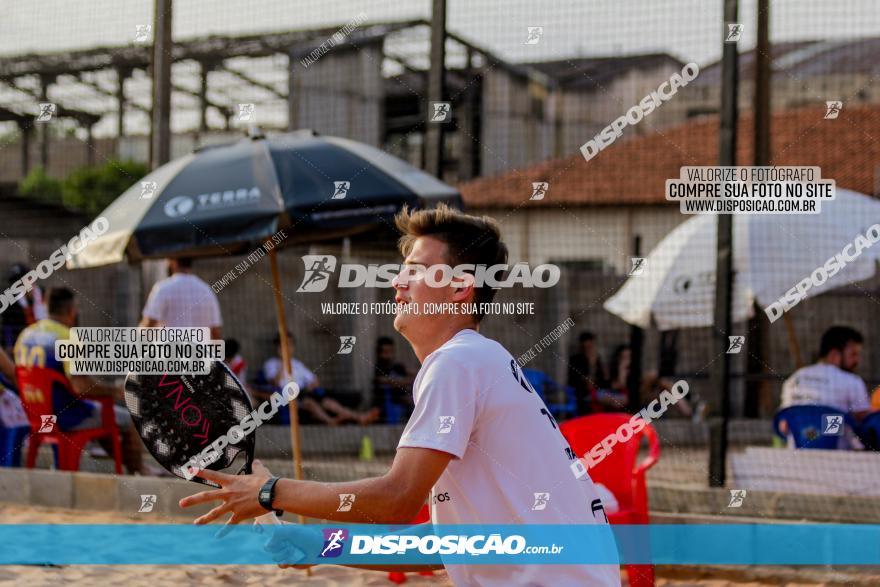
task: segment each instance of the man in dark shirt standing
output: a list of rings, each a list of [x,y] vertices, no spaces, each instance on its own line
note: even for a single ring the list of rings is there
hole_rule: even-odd
[[[48,317],[43,298],[42,291],[38,285],[32,283],[23,296],[4,310],[0,316],[0,345],[10,356],[14,351],[14,345],[21,332],[28,326]],[[10,268],[7,278],[8,286],[11,286],[25,277],[31,270],[25,265],[17,262]]]
[[[413,405],[411,389],[414,378],[403,364],[394,361],[394,342],[392,338],[386,336],[382,336],[377,339],[375,373],[373,383],[373,405],[383,410],[383,417],[384,421],[397,420],[405,420],[411,412]],[[398,414],[389,414],[386,407],[393,407]]]
[[[608,383],[608,377],[606,368],[596,348],[595,334],[585,331],[580,334],[578,352],[570,357],[568,371],[568,385],[574,389],[577,405],[577,412],[579,416],[590,414],[592,410],[591,404],[594,391],[600,388],[607,387]]]

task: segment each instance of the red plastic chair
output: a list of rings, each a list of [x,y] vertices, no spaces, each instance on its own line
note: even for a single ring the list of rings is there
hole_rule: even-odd
[[[649,524],[646,471],[658,461],[660,454],[660,446],[656,432],[648,423],[643,430],[625,442],[616,444],[603,460],[588,470],[592,480],[605,486],[618,499],[619,511],[606,514],[611,524]],[[631,414],[609,413],[581,417],[561,423],[560,428],[575,454],[583,456],[610,434],[614,434],[620,426],[631,419]],[[625,565],[631,587],[654,587],[654,569],[652,565]],[[649,456],[641,462],[637,462],[642,437],[647,438],[649,445]]]
[[[240,380],[244,379],[243,375],[248,365],[247,361],[241,356],[237,356],[230,361],[228,365],[233,374]]]
[[[426,503],[422,507],[418,515],[412,520],[411,524],[420,524],[430,521],[430,512],[429,507]],[[389,573],[388,578],[390,581],[398,585],[406,582],[407,580],[406,576],[404,572],[395,571]],[[432,576],[434,575],[433,571],[421,571],[418,575],[427,576]]]
[[[63,374],[55,370],[39,367],[20,367],[16,369],[22,403],[31,425],[31,433],[26,465],[29,469],[35,466],[38,449],[43,442],[56,445],[58,457],[58,469],[66,471],[79,471],[81,453],[88,442],[106,437],[111,439],[116,474],[122,474],[122,452],[120,439],[113,408],[114,404],[113,399],[109,397],[92,398],[102,404],[102,427],[73,431],[61,431],[56,425],[51,432],[40,432],[42,424],[42,415],[54,414],[52,395],[53,383],[61,384],[73,395],[69,382]]]

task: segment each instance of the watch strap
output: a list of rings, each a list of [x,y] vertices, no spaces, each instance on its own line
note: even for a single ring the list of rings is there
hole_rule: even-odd
[[[258,495],[258,501],[263,508],[269,511],[274,511],[275,514],[279,516],[283,515],[283,510],[274,508],[273,505],[275,494],[275,487],[280,478],[276,477],[271,477],[261,488]]]

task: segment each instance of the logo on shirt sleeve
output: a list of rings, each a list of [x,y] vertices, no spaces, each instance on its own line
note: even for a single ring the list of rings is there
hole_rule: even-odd
[[[433,499],[433,504],[441,503],[444,502],[451,501],[451,498],[448,492],[438,493],[434,494]]]
[[[536,511],[545,510],[548,504],[550,497],[550,492],[537,492],[533,494],[534,496],[534,502],[532,507],[532,511]]]
[[[450,433],[455,422],[455,416],[441,416],[437,419],[439,420],[439,425],[437,429],[437,434],[446,434]]]

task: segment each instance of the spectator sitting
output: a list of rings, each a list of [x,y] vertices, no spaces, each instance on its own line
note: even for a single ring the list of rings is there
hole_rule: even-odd
[[[661,376],[655,371],[649,371],[643,374],[640,387],[640,396],[642,400],[642,405],[646,406],[651,402],[659,398],[662,391],[672,391],[676,380],[672,378]],[[670,405],[669,416],[676,415],[691,418],[695,421],[703,421],[705,417],[707,406],[705,402],[698,400],[692,387],[687,396]]]
[[[399,409],[399,419],[406,420],[413,408],[413,399],[411,393],[411,388],[414,378],[403,364],[394,362],[394,342],[392,338],[385,336],[377,338],[376,351],[376,360],[373,384],[373,405],[380,409],[384,409],[386,400]],[[388,413],[384,414],[386,422],[392,420]]]
[[[237,340],[233,338],[225,339],[225,357],[224,361],[238,380],[245,384],[247,380],[247,361],[239,354],[240,346]]]
[[[222,322],[219,304],[215,294],[209,285],[192,273],[192,259],[185,257],[167,260],[170,276],[158,282],[153,286],[143,310],[143,315],[140,327],[210,327],[211,338],[219,341]]]
[[[786,380],[783,385],[781,408],[797,405],[822,405],[832,407],[851,414],[859,421],[870,412],[870,406],[867,388],[862,379],[854,373],[860,361],[863,338],[859,332],[851,328],[843,326],[833,326],[824,333],[820,342],[819,358],[816,363],[799,369]],[[839,448],[857,446],[857,441],[851,434],[841,436]]]
[[[29,422],[18,395],[14,392],[12,383],[15,379],[15,368],[14,363],[0,346],[0,426],[8,429],[29,427]]]
[[[299,407],[308,415],[319,422],[333,426],[348,422],[354,422],[364,425],[374,422],[380,415],[380,410],[374,408],[366,412],[359,412],[346,408],[334,399],[326,396],[319,388],[319,382],[317,376],[300,361],[293,357],[295,345],[293,336],[288,331],[288,346],[291,358],[291,366],[294,381],[300,389],[300,393],[297,399]],[[282,354],[280,338],[276,336],[275,341],[278,356],[271,358],[264,363],[263,372],[266,381],[276,388],[283,388],[290,380],[285,375],[280,357]]]
[[[15,365],[11,359],[6,353],[2,347],[0,347],[0,385],[5,385],[6,388],[11,388],[15,387],[14,383],[16,380]]]
[[[631,348],[627,345],[620,345],[615,350],[610,367],[611,376],[608,390],[599,390],[596,394],[597,401],[593,408],[597,411],[627,411],[629,399],[628,381],[631,367]],[[660,377],[654,370],[643,374],[639,391],[640,395],[647,395],[648,401],[645,405],[658,398],[661,391],[672,391],[675,380],[665,377]],[[670,406],[674,412],[686,417],[693,417],[698,420],[703,417],[704,406],[698,410],[694,409],[688,398],[682,398]]]
[[[627,386],[631,363],[631,351],[628,345],[619,345],[613,354],[610,366],[610,376],[607,389],[600,389],[595,392],[595,401],[592,406],[594,412],[612,411],[619,412],[627,409],[629,395]]]
[[[0,427],[8,429],[21,428],[29,428],[30,424],[26,413],[19,397],[15,392],[4,385],[0,382]]]
[[[579,416],[591,414],[594,392],[600,388],[607,387],[607,372],[596,348],[595,335],[590,332],[582,332],[579,337],[579,345],[578,352],[570,357],[568,368],[568,385],[574,389],[577,406],[577,412]]]
[[[35,366],[39,357],[41,366],[60,372],[68,379],[74,394],[70,394],[66,388],[59,386],[53,389],[52,397],[57,426],[63,431],[79,430],[99,427],[103,424],[101,404],[84,398],[87,394],[92,397],[122,397],[122,389],[101,382],[90,376],[70,375],[70,361],[59,361],[55,355],[55,341],[69,339],[70,335],[69,329],[77,324],[78,309],[73,292],[66,288],[52,288],[48,294],[48,318],[37,322],[23,330],[15,345],[15,364],[24,367]],[[122,435],[123,461],[130,473],[153,474],[152,470],[142,463],[142,445],[127,409],[114,405],[115,420]],[[104,449],[109,453],[113,449],[109,439],[105,438],[100,441]]]
[[[595,348],[595,338],[592,333],[586,332],[580,335],[581,352],[571,358],[569,365],[569,385],[574,387],[578,404],[578,415],[593,413],[627,411],[629,402],[629,389],[628,384],[632,362],[632,351],[628,344],[620,344],[615,350],[607,372]],[[658,376],[657,371],[647,371],[641,379],[639,395],[645,405],[658,398],[661,391],[671,391],[675,382],[673,378]],[[695,410],[687,397],[673,404],[675,412],[686,417],[703,417],[703,408]],[[579,393],[576,383],[589,383],[589,391],[585,394]],[[581,377],[578,372],[587,373],[597,373],[594,377]],[[591,356],[595,358],[591,363],[585,359]]]
[[[16,340],[23,329],[37,321],[48,317],[47,310],[43,300],[42,290],[34,282],[23,296],[9,306],[2,314],[2,325],[0,325],[0,347],[11,353]],[[11,285],[21,280],[31,269],[27,266],[17,262],[11,267],[7,277],[8,285]]]

